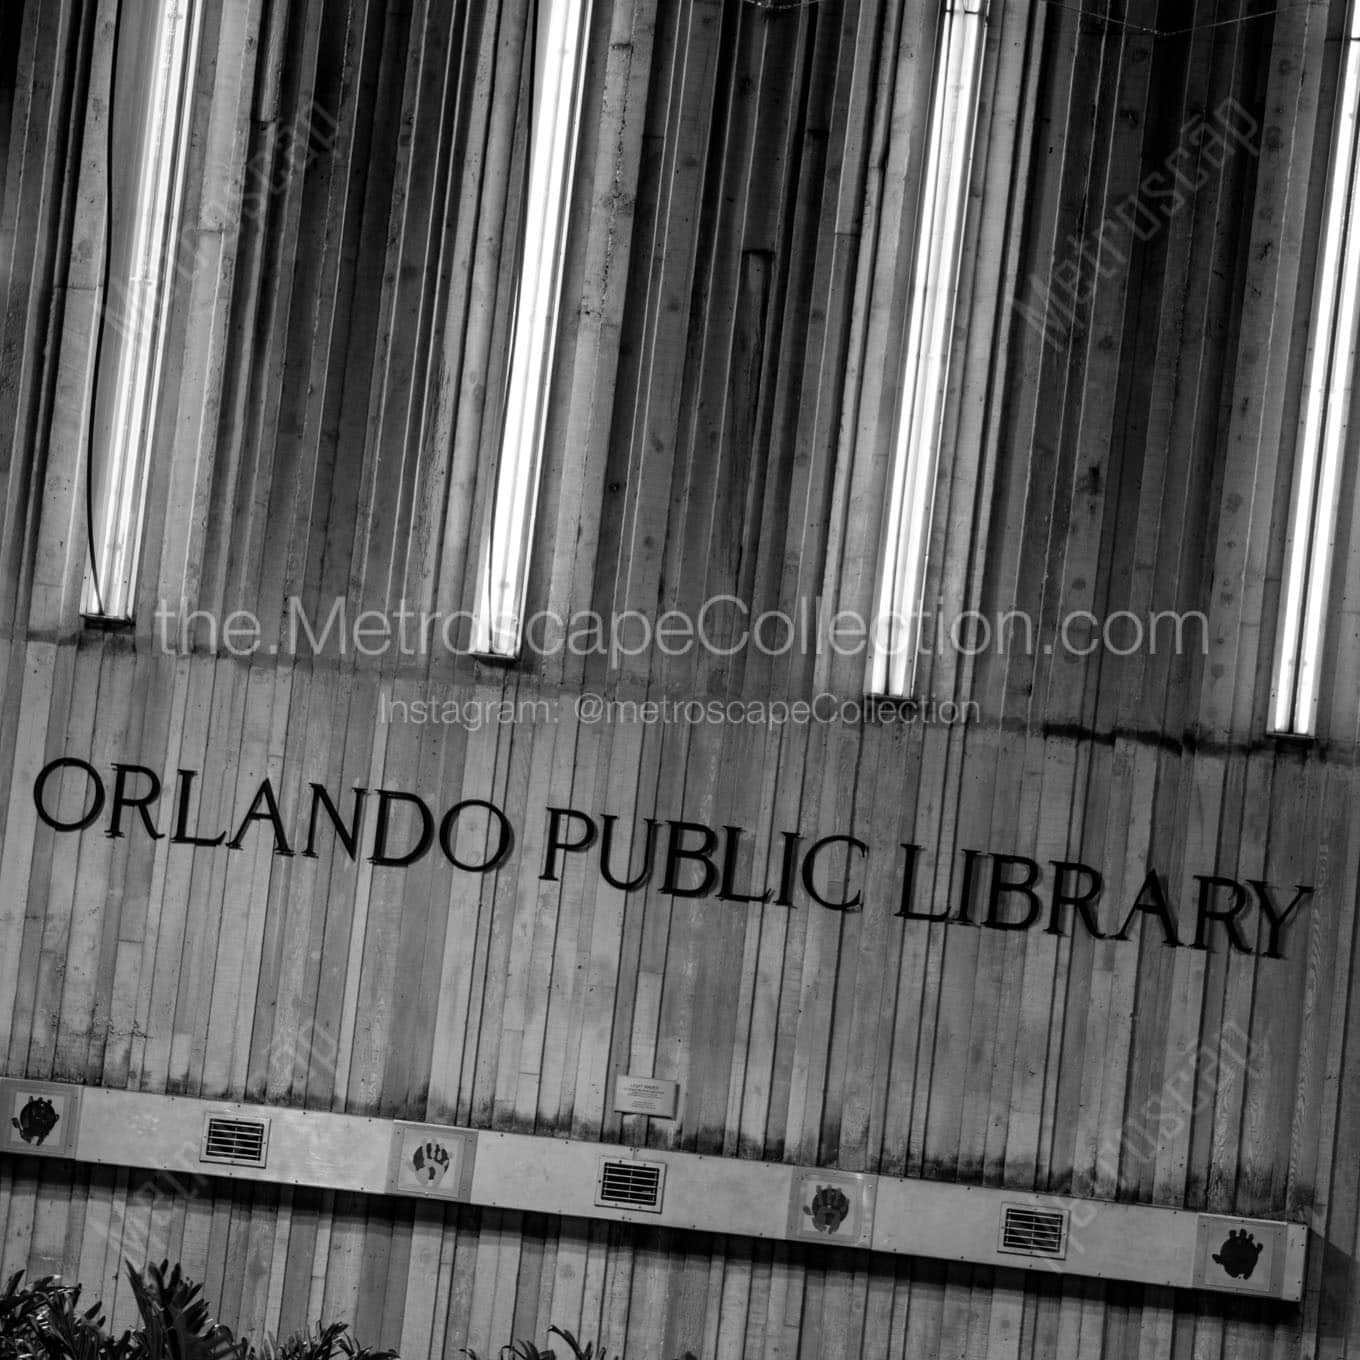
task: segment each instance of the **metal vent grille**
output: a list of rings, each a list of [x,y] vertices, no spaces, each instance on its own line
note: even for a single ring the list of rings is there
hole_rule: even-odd
[[[209,1115],[206,1119],[200,1157],[203,1162],[242,1166],[265,1167],[267,1159],[269,1121]]]
[[[1066,1210],[1049,1210],[1017,1205],[1005,1205],[1002,1212],[999,1248],[1001,1252],[1049,1258],[1063,1258],[1066,1254],[1067,1223],[1068,1217]]]
[[[603,1160],[600,1166],[595,1203],[625,1209],[657,1212],[661,1211],[664,1167],[659,1164],[629,1160]]]

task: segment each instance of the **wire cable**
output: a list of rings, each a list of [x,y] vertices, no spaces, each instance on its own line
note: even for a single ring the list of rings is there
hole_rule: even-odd
[[[1049,7],[1072,13],[1131,31],[1159,38],[1175,37],[1206,30],[1237,25],[1258,19],[1274,16],[1292,9],[1306,7],[1299,5],[1278,7],[1257,13],[1243,15],[1230,19],[1213,21],[1177,29],[1163,30],[1121,19],[1109,14],[1056,0],[1042,0]]]

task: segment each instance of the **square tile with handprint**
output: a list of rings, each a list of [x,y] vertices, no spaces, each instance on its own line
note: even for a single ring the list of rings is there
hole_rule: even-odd
[[[871,1235],[873,1205],[873,1185],[871,1179],[857,1173],[800,1170],[794,1176],[788,1223],[789,1236],[839,1245],[867,1245]]]
[[[389,1188],[393,1193],[451,1200],[465,1200],[469,1195],[476,1136],[473,1132],[440,1126],[398,1123],[394,1129]]]
[[[4,1133],[0,1146],[10,1154],[55,1157],[72,1156],[78,1127],[79,1091],[67,1086],[7,1079],[0,1082],[0,1132]]]
[[[1200,1215],[1197,1238],[1196,1283],[1211,1283],[1215,1289],[1229,1289],[1246,1293],[1270,1294],[1278,1288],[1277,1270],[1283,1266],[1285,1251],[1283,1224],[1248,1223],[1226,1216]]]

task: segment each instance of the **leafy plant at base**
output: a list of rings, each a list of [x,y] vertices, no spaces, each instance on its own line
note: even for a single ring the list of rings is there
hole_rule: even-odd
[[[396,1360],[395,1351],[366,1349],[351,1336],[345,1323],[336,1323],[257,1346],[212,1319],[200,1285],[186,1278],[179,1266],[164,1262],[141,1273],[128,1266],[128,1275],[140,1318],[140,1326],[114,1338],[107,1330],[101,1304],[80,1311],[80,1288],[50,1276],[23,1286],[21,1272],[12,1277],[0,1297],[0,1360]]]
[[[625,1360],[621,1354],[611,1357],[604,1346],[597,1348],[594,1342],[582,1345],[570,1331],[551,1325],[549,1334],[561,1337],[569,1348],[571,1360]],[[497,1353],[498,1360],[559,1360],[554,1350],[540,1350],[532,1341],[522,1340],[501,1347]],[[476,1351],[464,1348],[462,1353],[472,1360],[482,1360]],[[694,1356],[688,1352],[678,1360],[695,1360]]]
[[[102,1304],[80,1309],[81,1288],[51,1276],[23,1284],[23,1271],[12,1276],[0,1298],[0,1360],[399,1360],[395,1351],[365,1348],[351,1334],[346,1323],[336,1323],[297,1333],[284,1339],[267,1338],[258,1344],[235,1336],[230,1328],[213,1320],[200,1285],[187,1278],[179,1266],[163,1262],[142,1272],[126,1267],[141,1324],[115,1338],[108,1332]],[[625,1360],[595,1342],[581,1344],[571,1332],[553,1325],[548,1334],[562,1340],[567,1352],[539,1348],[528,1339],[506,1344],[497,1351],[498,1360]],[[474,1350],[461,1352],[472,1360],[481,1360]],[[689,1352],[679,1360],[695,1360]]]

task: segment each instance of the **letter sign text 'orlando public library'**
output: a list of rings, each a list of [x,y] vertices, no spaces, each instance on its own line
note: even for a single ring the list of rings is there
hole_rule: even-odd
[[[464,800],[440,812],[407,791],[355,787],[346,798],[311,782],[294,826],[286,823],[273,782],[266,778],[230,821],[208,829],[192,823],[196,770],[177,770],[173,796],[166,797],[161,777],[144,764],[113,764],[107,779],[85,760],[63,756],[48,763],[35,779],[33,794],[38,816],[56,832],[77,832],[102,822],[108,837],[142,836],[179,845],[243,850],[248,836],[271,835],[275,854],[314,857],[327,836],[353,861],[363,854],[377,868],[405,868],[430,853],[441,854],[459,871],[478,876],[500,868],[515,851],[515,829],[503,810],[485,799]],[[930,922],[1007,931],[1082,929],[1094,938],[1128,941],[1138,920],[1149,917],[1167,946],[1207,950],[1223,939],[1231,949],[1281,959],[1288,926],[1314,895],[1311,885],[1283,887],[1209,873],[1195,874],[1189,902],[1173,903],[1164,876],[1150,867],[1130,899],[1112,903],[1097,869],[1077,861],[1038,862],[1025,856],[961,848],[957,890],[950,902],[927,901],[918,885],[925,849],[905,842],[896,848],[898,886],[891,907],[904,922]],[[620,827],[618,816],[550,806],[544,810],[544,852],[538,878],[553,882],[577,862],[617,890],[633,893],[657,882],[660,895],[792,908],[808,905],[845,913],[878,906],[865,901],[862,885],[871,847],[849,833],[812,838],[798,831],[782,831],[769,848],[767,879],[753,884],[740,868],[751,863],[754,833],[738,826],[646,818],[635,831]]]

